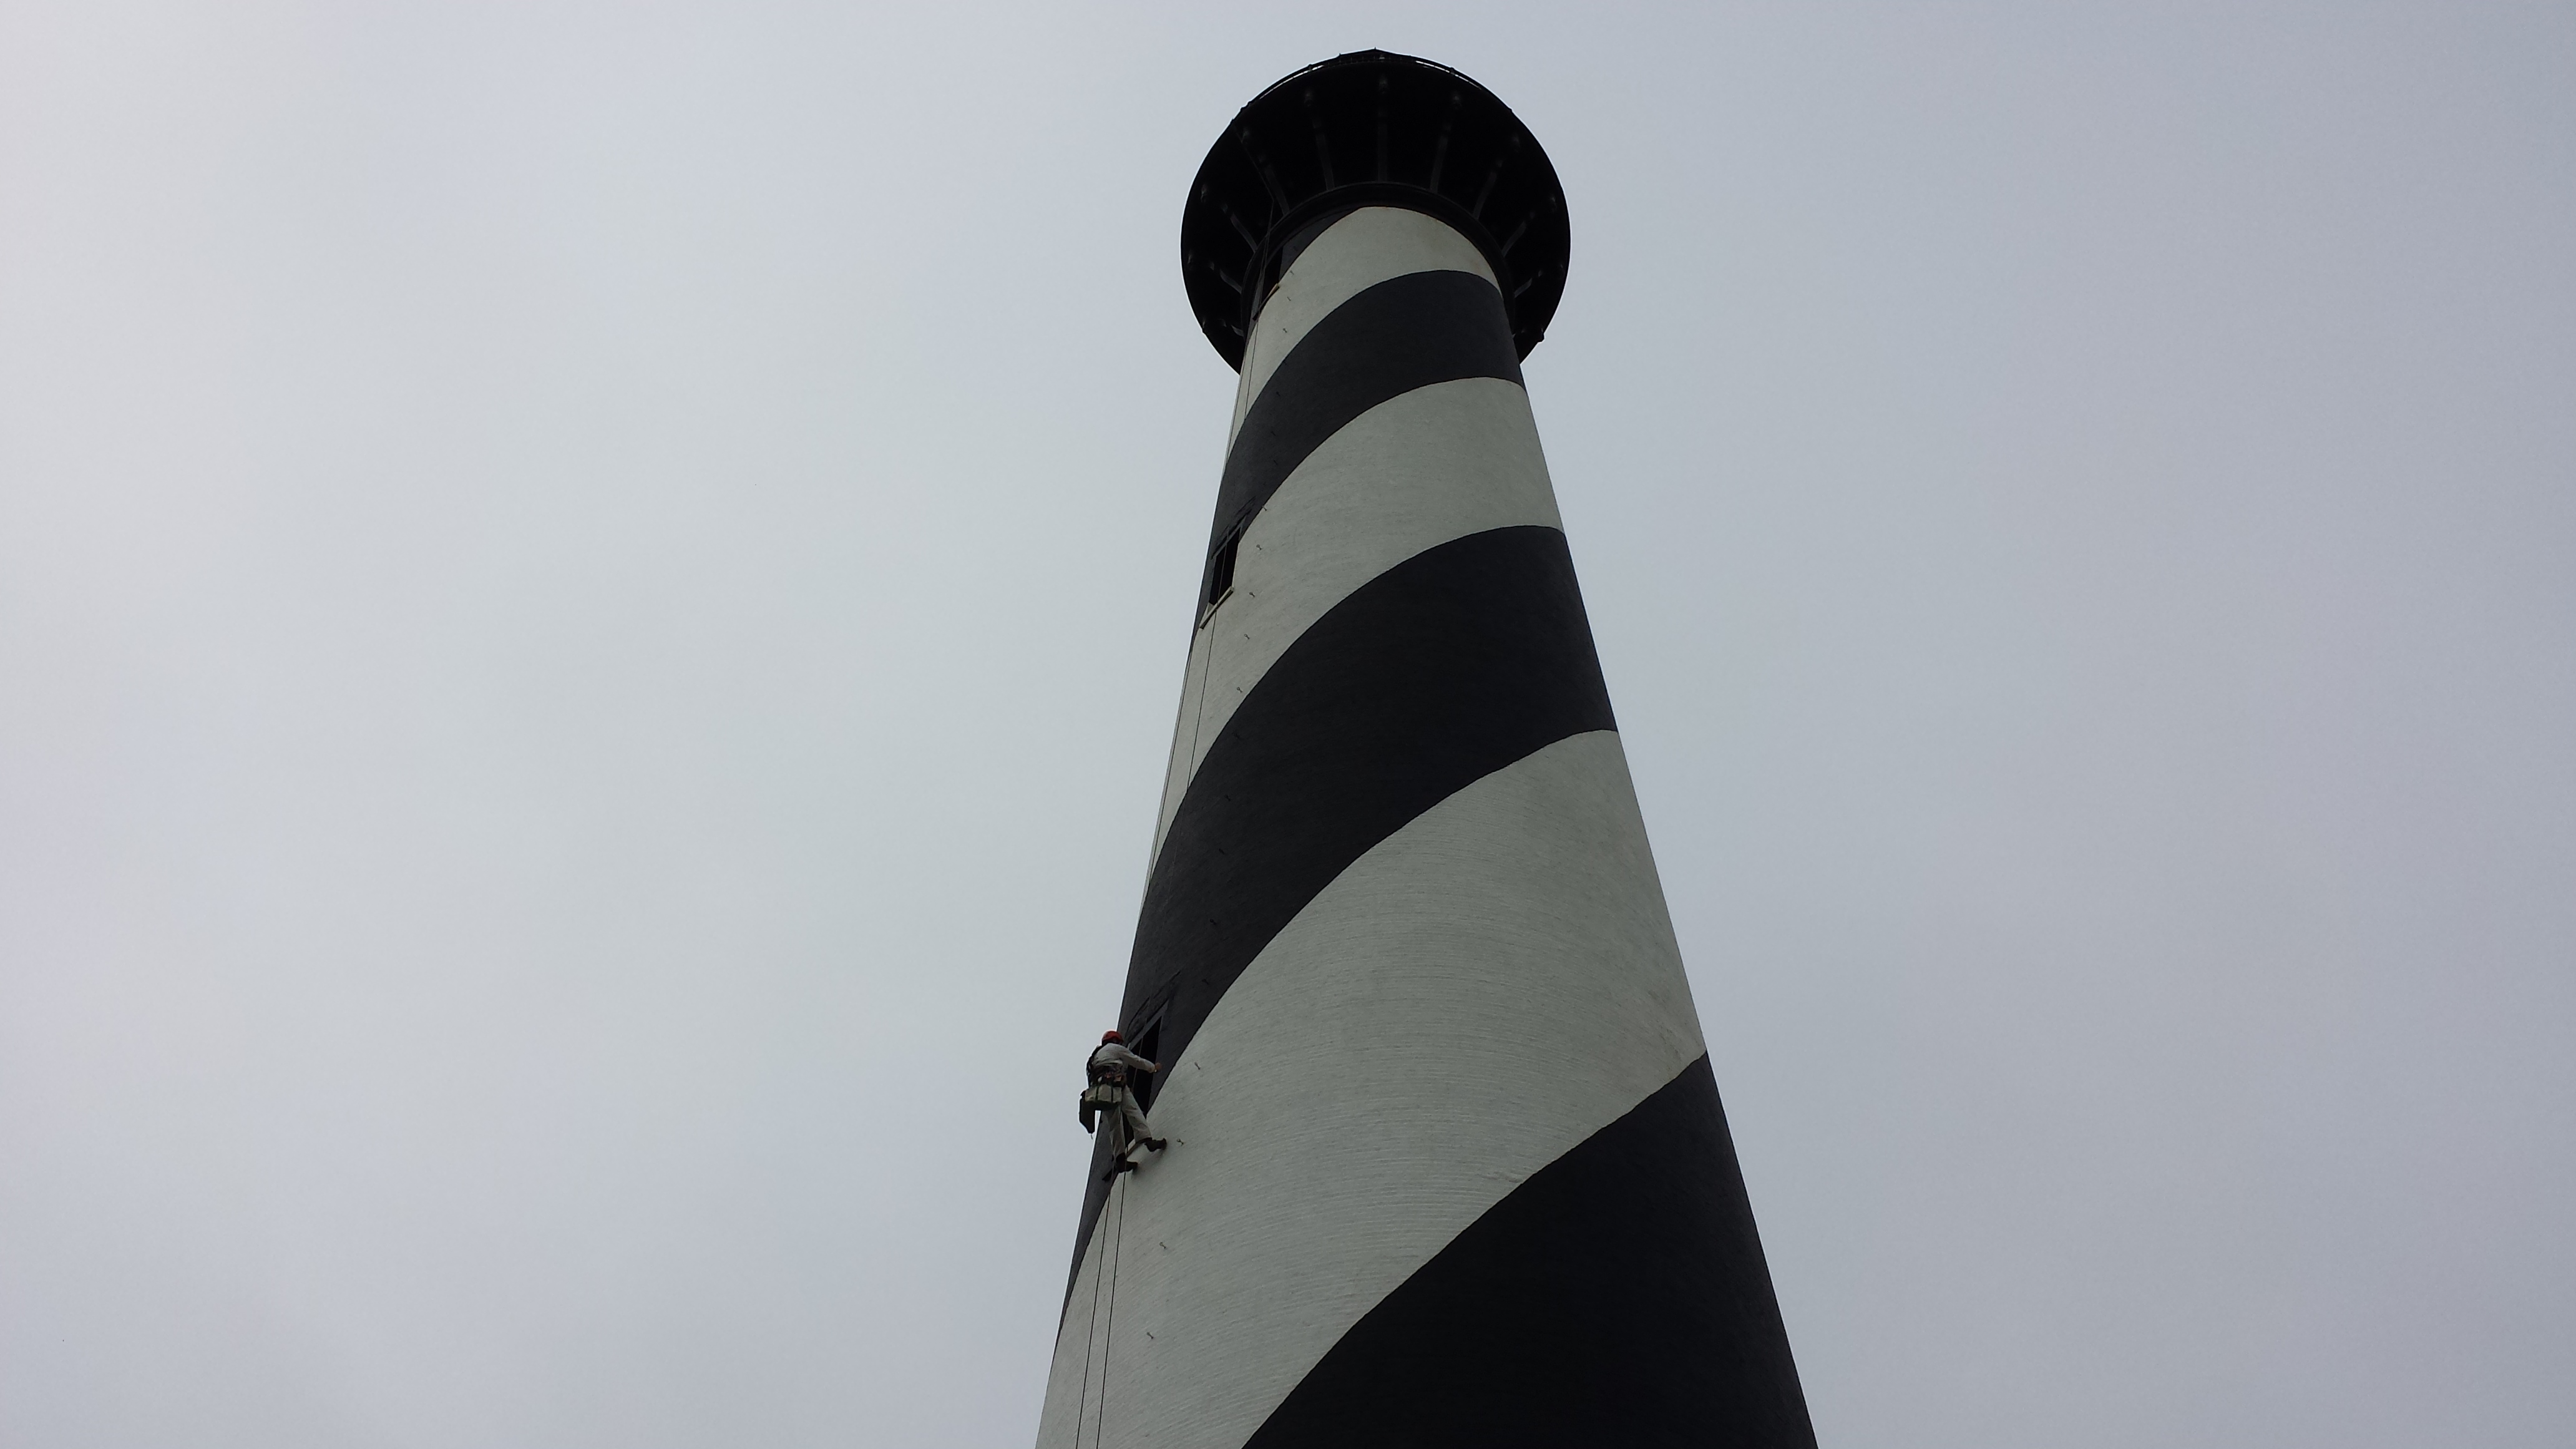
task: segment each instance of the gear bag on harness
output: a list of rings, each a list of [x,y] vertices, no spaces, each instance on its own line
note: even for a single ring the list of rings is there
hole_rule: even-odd
[[[1090,1081],[1079,1098],[1079,1119],[1086,1132],[1094,1130],[1093,1118],[1096,1113],[1115,1111],[1126,1092],[1127,1072],[1122,1063],[1086,1063],[1086,1073]]]

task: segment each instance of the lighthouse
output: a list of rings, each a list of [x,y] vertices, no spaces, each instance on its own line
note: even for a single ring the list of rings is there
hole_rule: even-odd
[[[1299,70],[1253,98],[1219,136],[1189,189],[1180,236],[1184,282],[1205,336],[1240,374],[1119,1026],[1130,1045],[1163,1065],[1145,1105],[1170,1149],[1111,1175],[1105,1142],[1091,1162],[1039,1431],[1039,1449],[1588,1445],[1813,1446],[1813,1433],[1621,745],[1521,373],[1564,291],[1571,232],[1555,168],[1510,108],[1463,74],[1424,60],[1367,51]]]

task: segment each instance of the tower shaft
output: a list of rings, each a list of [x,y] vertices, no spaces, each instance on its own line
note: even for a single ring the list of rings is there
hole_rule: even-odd
[[[1810,1446],[1813,1440],[1597,660],[1519,368],[1534,328],[1515,325],[1507,250],[1471,218],[1382,189],[1278,224],[1245,279],[1261,293],[1239,333],[1242,376],[1120,1027],[1165,1068],[1149,1111],[1172,1150],[1109,1184],[1096,1159],[1039,1433],[1040,1448],[1675,1442]],[[1379,85],[1379,183],[1388,169],[1387,86]]]

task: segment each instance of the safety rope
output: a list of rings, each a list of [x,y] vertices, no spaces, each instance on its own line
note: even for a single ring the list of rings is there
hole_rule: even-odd
[[[1101,1273],[1094,1272],[1094,1296],[1089,1309],[1084,1376],[1077,1403],[1074,1444],[1079,1449],[1081,1420],[1089,1402],[1089,1387],[1092,1361],[1099,1337]]]
[[[1103,1341],[1101,1356],[1101,1397],[1095,1420],[1095,1449],[1103,1443],[1110,1356],[1114,1348],[1114,1325],[1118,1267],[1123,1258],[1123,1226],[1124,1204],[1128,1191],[1127,1174],[1121,1174],[1115,1189],[1117,1196],[1117,1224],[1113,1231],[1113,1255],[1110,1271],[1108,1317],[1102,1333]]]
[[[1114,1345],[1115,1302],[1119,1267],[1123,1259],[1123,1222],[1128,1173],[1115,1173],[1112,1257],[1105,1270],[1094,1274],[1094,1296],[1090,1306],[1084,1375],[1078,1398],[1073,1440],[1075,1449],[1080,1449],[1080,1429],[1085,1410],[1093,1405],[1089,1395],[1092,1365],[1096,1354],[1100,1372],[1101,1396],[1094,1418],[1094,1446],[1100,1445],[1105,1428],[1105,1409],[1110,1353]],[[1106,1324],[1102,1314],[1102,1281],[1108,1284],[1108,1308]],[[1112,1155],[1113,1164],[1124,1158],[1123,1150]],[[1105,1204],[1103,1216],[1112,1216]]]
[[[1191,746],[1187,768],[1193,777],[1200,761],[1199,743],[1205,719],[1206,687],[1212,673],[1213,659],[1218,643],[1218,635],[1212,628],[1208,634],[1207,647],[1202,656],[1200,677],[1192,720]]]

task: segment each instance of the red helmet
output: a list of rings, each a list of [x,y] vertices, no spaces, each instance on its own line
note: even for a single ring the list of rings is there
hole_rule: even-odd
[[[1120,1031],[1113,1029],[1103,1033],[1101,1040],[1103,1044],[1124,1042]]]

